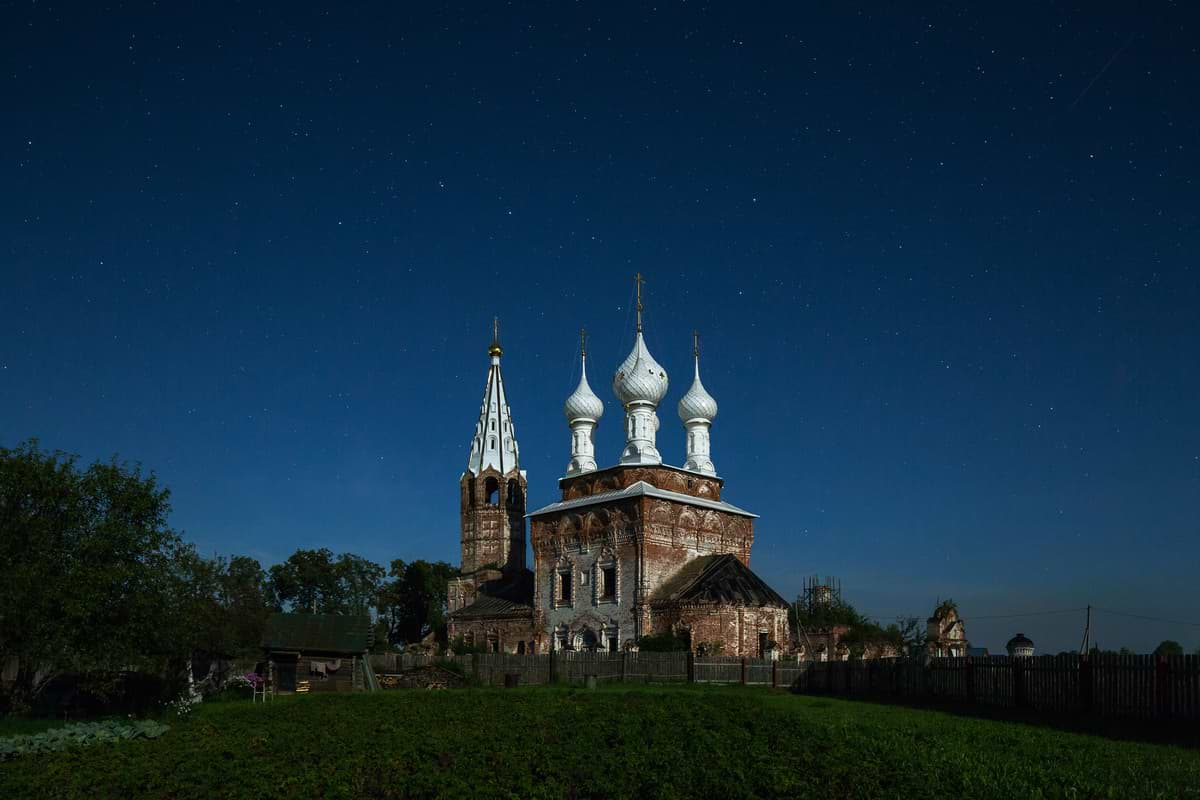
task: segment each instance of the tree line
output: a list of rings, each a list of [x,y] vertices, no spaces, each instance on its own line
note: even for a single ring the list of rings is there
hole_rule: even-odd
[[[206,557],[169,525],[170,491],[139,466],[112,460],[83,466],[73,454],[43,451],[34,439],[12,448],[0,448],[0,665],[16,672],[5,688],[4,705],[17,710],[30,708],[42,690],[60,676],[72,675],[98,693],[113,685],[116,675],[137,671],[149,674],[184,675],[192,662],[259,655],[265,623],[271,612],[370,613],[376,624],[376,650],[419,640],[444,625],[447,581],[458,572],[446,562],[392,560],[387,568],[352,553],[299,549],[281,563],[266,568],[249,555]]]

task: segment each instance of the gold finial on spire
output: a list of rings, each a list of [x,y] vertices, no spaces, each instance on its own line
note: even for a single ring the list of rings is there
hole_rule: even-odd
[[[489,347],[488,352],[490,356],[497,357],[501,356],[503,351],[499,342],[498,333],[498,317],[493,317],[493,339]]]
[[[586,357],[586,349],[587,333],[585,328],[581,327],[580,331],[581,351],[581,356]]]
[[[641,288],[644,281],[643,277],[639,272],[635,274],[636,294],[637,332],[641,333],[643,329],[642,322],[642,316],[643,306],[641,298]]]
[[[693,350],[694,358],[698,359],[699,355],[699,335],[698,330],[694,329],[692,333],[693,337]]]

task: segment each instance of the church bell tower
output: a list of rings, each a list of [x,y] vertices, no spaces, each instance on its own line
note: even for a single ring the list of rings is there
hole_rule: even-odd
[[[473,439],[467,468],[460,480],[461,538],[461,570],[464,575],[495,569],[506,573],[525,569],[526,539],[525,520],[527,479],[519,464],[519,450],[502,379],[500,364],[503,352],[498,337],[498,323],[494,321],[494,336],[488,350],[490,365],[481,408]]]

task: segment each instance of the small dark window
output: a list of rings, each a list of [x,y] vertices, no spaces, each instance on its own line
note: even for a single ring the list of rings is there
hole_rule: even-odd
[[[608,639],[608,653],[618,653],[618,641],[616,635],[610,635]]]
[[[601,599],[608,600],[614,599],[616,594],[616,566],[611,566],[603,567],[601,572],[602,576]]]
[[[768,647],[768,634],[765,632],[760,632],[758,635],[759,657],[763,659],[766,655]]]
[[[526,652],[525,641],[519,641],[517,645],[517,655],[524,655]]]
[[[564,571],[559,573],[560,589],[560,602],[564,604],[570,604],[572,601],[572,575],[570,571]]]

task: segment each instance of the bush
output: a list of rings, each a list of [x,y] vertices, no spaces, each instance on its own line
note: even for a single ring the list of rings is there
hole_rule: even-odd
[[[689,650],[688,643],[671,632],[642,636],[637,640],[638,650],[646,652],[676,652]]]

